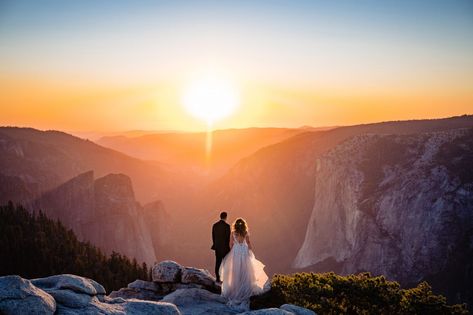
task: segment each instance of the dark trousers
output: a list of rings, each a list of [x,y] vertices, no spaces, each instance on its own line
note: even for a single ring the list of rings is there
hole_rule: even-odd
[[[219,270],[223,259],[226,255],[229,252],[223,252],[215,251],[216,261],[215,266],[215,270],[216,280],[218,281],[222,280],[220,278]]]

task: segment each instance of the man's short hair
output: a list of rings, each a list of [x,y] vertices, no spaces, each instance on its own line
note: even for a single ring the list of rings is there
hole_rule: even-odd
[[[227,212],[221,212],[220,215],[220,219],[224,220],[225,219],[227,218]]]

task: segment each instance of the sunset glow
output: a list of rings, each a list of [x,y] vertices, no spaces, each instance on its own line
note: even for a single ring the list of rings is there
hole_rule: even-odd
[[[298,313],[317,314],[410,314],[424,313],[458,315],[473,310],[473,242],[473,0],[270,0],[248,1],[183,0],[177,1],[151,0],[0,0],[0,256],[0,314],[110,312],[130,315],[142,309],[145,313],[200,314]],[[71,282],[91,284],[74,292],[59,284]],[[35,303],[21,289],[24,283],[36,292]]]
[[[224,79],[209,75],[198,79],[191,83],[183,92],[182,102],[188,112],[194,116],[205,121],[209,125],[218,120],[228,116],[233,113],[239,103],[239,99],[237,91],[231,83]]]
[[[208,129],[209,122],[216,129],[275,126],[285,127],[346,125],[391,120],[435,118],[473,113],[473,41],[472,1],[405,1],[389,3],[374,1],[312,1],[240,3],[204,1],[196,3],[167,2],[75,1],[48,1],[44,3],[20,0],[3,2],[0,30],[0,124],[72,131],[172,130],[201,131]],[[224,75],[208,78],[204,75],[192,76],[194,69],[203,69],[203,73],[216,69],[225,69]]]

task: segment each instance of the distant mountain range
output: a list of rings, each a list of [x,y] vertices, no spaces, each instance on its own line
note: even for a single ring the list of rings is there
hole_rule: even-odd
[[[117,247],[125,254],[146,261],[164,258],[176,259],[186,264],[211,268],[210,228],[221,210],[228,210],[231,221],[240,215],[248,220],[256,254],[267,266],[268,272],[315,271],[333,270],[343,273],[366,271],[385,275],[406,285],[428,278],[437,290],[457,300],[473,299],[462,278],[471,279],[473,231],[473,142],[473,115],[442,119],[388,122],[333,128],[328,130],[265,128],[216,131],[213,135],[214,145],[210,164],[205,157],[205,134],[175,133],[103,138],[98,141],[101,145],[56,131],[42,131],[26,128],[0,127],[0,202],[11,200],[44,210],[49,215],[62,221],[84,239],[90,240],[108,252]]]
[[[305,131],[307,129],[267,128],[251,128],[247,129],[233,129],[212,131],[211,135],[212,147],[212,154],[208,158],[206,150],[207,133],[159,133],[136,136],[122,135],[100,138],[96,143],[144,160],[157,160],[163,163],[184,169],[213,178],[220,176],[241,159],[252,154],[262,147],[273,144]]]

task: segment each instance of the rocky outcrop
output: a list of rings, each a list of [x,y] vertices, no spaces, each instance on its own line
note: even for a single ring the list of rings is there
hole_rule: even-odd
[[[62,275],[57,275],[44,278],[40,278],[31,280],[32,284],[46,291],[51,291],[68,290],[72,291],[76,293],[85,294],[92,296],[101,296],[103,297],[106,293],[104,287],[95,281],[90,279],[74,275],[68,274],[64,274]]]
[[[203,289],[179,289],[163,298],[163,301],[175,304],[183,315],[222,315],[247,314],[266,315],[270,314],[279,315],[317,315],[312,311],[295,305],[285,304],[278,308],[272,308],[249,311],[243,311],[239,308],[233,306],[229,306],[228,301],[225,297],[208,291]]]
[[[279,308],[267,309],[245,312],[230,305],[225,297],[212,291],[218,287],[214,280],[205,270],[189,267],[184,267],[172,261],[165,261],[155,266],[155,282],[139,280],[130,283],[127,287],[106,296],[103,286],[91,279],[69,274],[57,275],[49,277],[30,280],[23,279],[18,276],[12,276],[0,277],[0,313],[6,315],[15,314],[42,314],[69,315],[92,314],[115,315],[139,315],[152,314],[175,315],[213,315],[256,314],[315,315],[312,311],[293,305],[286,304]]]
[[[212,314],[213,315],[231,315],[241,313],[227,306],[227,299],[222,296],[203,289],[193,288],[189,289],[179,289],[168,295],[163,298],[163,301],[175,304],[179,309],[183,315],[191,314],[196,315]]]
[[[216,280],[209,272],[208,270],[190,267],[185,267],[182,273],[182,277],[181,282],[185,284],[195,284],[200,285],[210,290],[217,290]]]
[[[184,289],[204,289],[210,292],[220,293],[221,289],[220,285],[216,283],[216,279],[206,270],[190,267],[185,267],[173,261],[167,260],[155,265],[152,270],[152,282],[147,281],[137,280],[131,283],[125,288],[111,292],[110,297],[132,298],[157,301],[161,300],[165,296],[177,290]]]
[[[470,168],[473,163],[473,132],[470,128],[403,136],[387,135],[364,135],[355,137],[340,144],[317,160],[314,206],[304,241],[293,264],[297,268],[308,268],[320,272],[329,261],[331,269],[346,274],[364,271],[385,275],[404,284],[415,283],[428,277],[447,271],[451,262],[456,261],[459,254],[469,258],[459,268],[467,268],[472,265],[471,246],[473,239],[473,173]],[[457,272],[463,277],[465,273]]]
[[[0,313],[7,315],[14,314],[39,314],[73,315],[90,314],[121,315],[125,314],[136,315],[156,314],[179,315],[179,311],[175,305],[164,302],[148,301],[132,299],[112,298],[105,296],[104,287],[93,280],[77,276],[64,274],[29,281],[18,276],[12,276],[0,277]]]
[[[108,254],[115,251],[141,262],[154,263],[156,258],[155,251],[151,237],[150,228],[145,222],[142,208],[135,199],[131,181],[128,176],[121,174],[110,174],[104,177],[94,180],[94,173],[89,171],[74,178],[45,194],[35,202],[35,209],[40,209],[45,212],[48,217],[59,220],[66,226],[72,229],[81,241],[89,241],[103,250]]]
[[[56,310],[56,303],[53,297],[44,291],[34,286],[30,281],[14,275],[10,276],[0,277],[0,314],[9,315],[25,314],[50,315],[54,314]]]
[[[152,277],[153,281],[160,283],[175,282],[180,282],[182,275],[182,271],[183,267],[177,263],[173,261],[163,261],[153,267],[152,273]]]
[[[143,300],[160,301],[166,293],[170,293],[170,290],[166,290],[157,284],[156,283],[142,280],[136,280],[133,282],[128,284],[128,286],[117,291],[112,291],[109,297],[116,298],[118,297],[126,299],[136,299]]]
[[[136,299],[160,301],[175,304],[183,315],[202,315],[206,314],[227,315],[240,314],[243,310],[229,305],[227,299],[219,294],[220,290],[220,285],[215,282],[215,278],[211,276],[207,270],[190,267],[185,267],[173,261],[164,261],[155,265],[153,269],[153,282],[138,280],[128,284],[127,288],[123,288],[118,291],[113,291],[108,298]],[[292,305],[284,305],[273,314],[310,315],[314,313],[309,310]],[[266,314],[264,310],[260,310],[258,314]],[[266,310],[272,314],[275,310]]]
[[[92,304],[99,304],[104,301],[105,289],[99,284],[93,280],[73,275],[66,274],[62,275],[58,275],[45,278],[34,279],[30,282],[37,287],[42,289],[53,297],[58,305],[58,309],[72,309],[74,310],[88,308]]]

